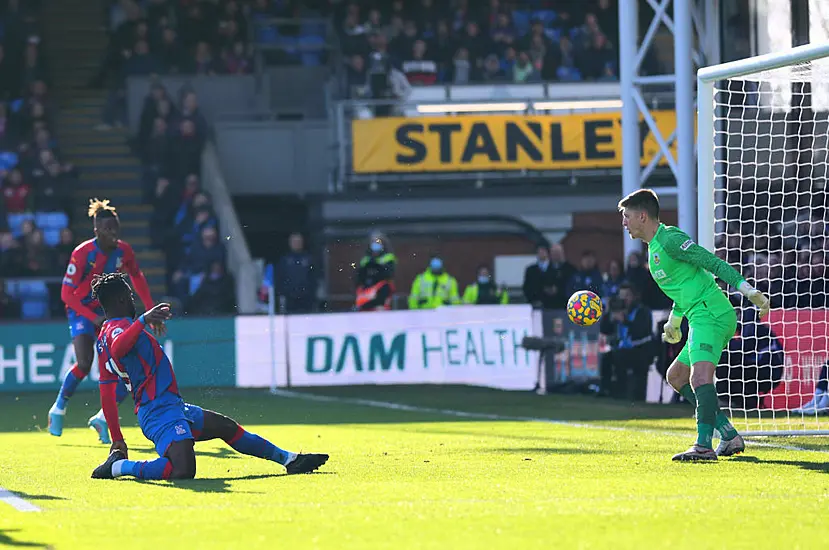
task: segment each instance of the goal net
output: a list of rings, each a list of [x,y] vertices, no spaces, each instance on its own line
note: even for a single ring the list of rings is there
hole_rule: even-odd
[[[701,243],[741,271],[758,288],[770,297],[772,310],[767,318],[757,319],[756,309],[736,292],[729,295],[738,308],[739,330],[717,370],[717,391],[737,428],[751,435],[829,435],[829,399],[815,399],[816,388],[826,388],[826,362],[829,357],[829,306],[826,260],[829,253],[829,202],[826,189],[829,161],[829,46],[814,45],[703,69],[699,73],[699,222]]]

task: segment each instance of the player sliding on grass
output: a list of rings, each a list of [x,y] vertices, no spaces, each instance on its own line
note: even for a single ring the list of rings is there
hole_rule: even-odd
[[[146,309],[152,307],[153,303],[149,287],[136,259],[132,248],[124,241],[119,239],[120,221],[115,208],[110,205],[108,200],[92,199],[87,213],[93,220],[94,238],[78,245],[73,251],[62,283],[61,298],[65,305],[73,344],[77,361],[66,374],[56,400],[48,414],[48,431],[55,436],[61,436],[67,404],[81,381],[90,373],[94,355],[95,338],[104,320],[101,308],[92,296],[90,287],[93,277],[105,273],[124,271],[129,275]],[[110,443],[105,420],[101,411],[88,420],[88,426],[96,430],[102,443]],[[127,393],[122,384],[119,388],[119,402],[126,397]],[[157,329],[164,331],[164,326],[160,325]]]
[[[660,288],[674,303],[663,333],[663,341],[674,344],[681,340],[681,317],[687,317],[690,329],[688,341],[668,370],[666,378],[670,385],[696,408],[697,442],[687,451],[673,456],[674,461],[716,460],[718,456],[732,456],[745,450],[745,442],[719,408],[717,395],[713,384],[715,369],[723,350],[736,332],[737,318],[734,309],[725,295],[717,285],[712,274],[736,288],[760,309],[760,317],[765,316],[769,309],[769,299],[749,284],[734,268],[694,242],[680,229],[662,224],[659,220],[660,207],[657,195],[650,189],[639,189],[618,202],[618,208],[631,238],[640,239],[648,244],[648,259],[649,271]],[[712,441],[715,430],[721,435],[720,444],[714,452]]]
[[[327,461],[327,454],[296,454],[281,449],[261,437],[246,431],[233,420],[221,415],[184,402],[180,395],[171,363],[158,342],[144,327],[161,325],[171,317],[169,304],[159,304],[135,320],[136,310],[131,288],[123,274],[111,273],[96,277],[92,283],[92,294],[103,308],[106,319],[98,339],[98,350],[102,407],[113,439],[110,457],[91,474],[93,478],[110,479],[128,475],[142,479],[192,479],[196,473],[195,441],[221,439],[238,452],[277,462],[285,466],[289,475],[315,471]],[[149,461],[130,461],[126,444],[120,431],[115,389],[120,379],[132,394],[140,427],[147,438],[153,442],[160,458]]]

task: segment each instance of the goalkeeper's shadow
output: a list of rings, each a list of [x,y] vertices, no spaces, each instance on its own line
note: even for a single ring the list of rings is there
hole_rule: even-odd
[[[753,456],[747,456],[743,455],[729,459],[729,461],[737,462],[785,466],[792,466],[801,468],[806,470],[823,473],[829,473],[829,462],[825,461],[787,460],[763,459]]]

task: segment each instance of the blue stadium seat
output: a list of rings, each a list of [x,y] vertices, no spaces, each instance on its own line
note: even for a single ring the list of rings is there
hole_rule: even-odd
[[[256,14],[252,18],[257,30],[257,40],[259,43],[270,44],[276,43],[279,39],[279,33],[274,25],[261,25],[260,22],[267,19],[264,15]]]
[[[59,243],[60,239],[60,229],[54,229],[50,228],[43,230],[44,236],[44,241],[48,246],[53,247]]]
[[[49,317],[49,293],[46,284],[41,281],[29,281],[24,280],[6,284],[10,294],[18,298],[21,302],[22,319],[44,319]]]
[[[18,239],[21,235],[21,231],[23,222],[27,220],[34,220],[35,218],[33,214],[27,213],[15,213],[7,215],[7,220],[11,233]]]
[[[205,274],[197,274],[195,275],[191,275],[189,279],[189,295],[193,295],[197,291],[201,284]]]
[[[545,29],[545,36],[552,41],[557,44],[561,37],[561,29]]]
[[[300,36],[316,36],[322,38],[325,34],[325,24],[315,21],[306,21],[301,22],[300,31]]]
[[[5,151],[0,153],[0,170],[4,170],[8,171],[15,167],[19,163],[18,155],[13,152]]]
[[[40,320],[49,318],[49,306],[48,297],[44,300],[24,300],[21,304],[21,317],[25,320]]]
[[[542,22],[544,27],[549,27],[552,22],[557,18],[556,12],[552,10],[539,10],[532,13],[531,19],[537,19]]]
[[[513,24],[519,36],[526,34],[530,30],[531,12],[524,10],[514,10],[512,13]]]
[[[69,222],[68,217],[64,212],[35,212],[35,222],[37,226],[45,230],[55,230],[59,231],[64,228],[67,227]]]
[[[562,67],[557,68],[557,77],[562,81],[569,81],[573,82],[582,80],[581,72],[574,68]]]
[[[307,66],[318,66],[322,64],[322,46],[324,46],[325,42],[323,38],[319,36],[303,36],[298,40],[300,47],[301,54],[300,54],[302,65]],[[305,48],[320,48],[318,49],[303,49]]]

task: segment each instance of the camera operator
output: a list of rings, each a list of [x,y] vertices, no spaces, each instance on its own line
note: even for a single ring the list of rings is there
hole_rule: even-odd
[[[600,327],[601,334],[605,336],[611,349],[602,356],[600,363],[600,395],[630,399],[636,401],[645,401],[648,370],[654,357],[652,314],[651,310],[640,303],[638,292],[630,283],[620,285],[618,297],[611,299],[608,312],[603,316]]]

